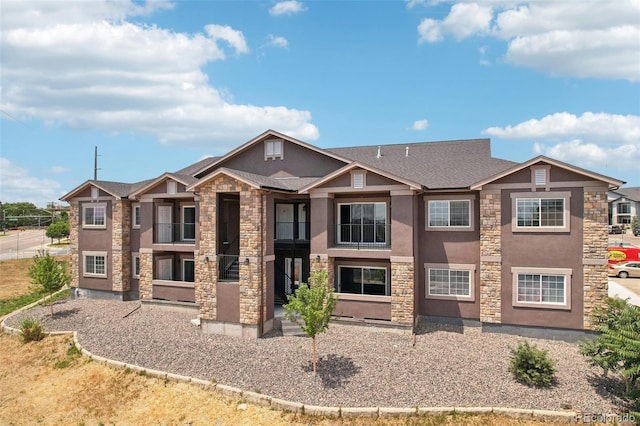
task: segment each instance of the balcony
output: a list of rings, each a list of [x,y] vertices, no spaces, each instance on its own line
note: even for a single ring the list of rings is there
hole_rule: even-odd
[[[275,235],[275,240],[290,240],[288,241],[297,240],[308,241],[310,233],[310,223],[298,221],[299,222],[287,222],[280,221],[276,222]]]
[[[218,281],[229,282],[237,282],[239,279],[239,255],[218,254]]]
[[[335,226],[334,241],[332,248],[363,250],[382,250],[391,248],[391,224],[339,224]]]
[[[154,226],[154,244],[195,244],[195,223],[156,223]]]

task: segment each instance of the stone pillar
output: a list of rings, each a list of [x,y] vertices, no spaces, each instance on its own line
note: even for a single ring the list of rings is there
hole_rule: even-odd
[[[140,269],[139,280],[139,295],[140,299],[153,299],[152,291],[153,269],[153,253],[152,249],[141,248],[139,252]]]
[[[259,190],[253,189],[243,184],[240,194],[240,255],[239,259],[240,265],[239,271],[240,323],[257,327],[260,319],[260,289],[262,285],[262,258],[261,254],[262,240],[262,211],[261,194]]]
[[[311,272],[323,270],[327,271],[328,276],[327,283],[327,287],[335,289],[334,266],[334,258],[330,257],[325,254],[319,254],[321,255],[311,253],[310,258],[310,266]]]
[[[70,232],[69,238],[70,242],[70,271],[71,279],[70,286],[77,288],[79,285],[79,254],[78,250],[79,244],[79,229],[81,226],[81,221],[79,215],[79,201],[72,201],[70,204],[69,214]]]
[[[198,190],[200,198],[199,207],[199,215],[198,254],[195,259],[195,300],[200,309],[200,319],[205,320],[216,321],[216,307],[217,265],[216,241],[217,205],[217,186],[222,184],[222,176],[202,186]]]
[[[414,262],[412,257],[391,257],[391,320],[396,323],[409,326],[413,325],[414,315]]]
[[[592,329],[591,315],[597,306],[603,306],[608,296],[608,275],[607,254],[608,232],[607,228],[608,216],[607,189],[591,189],[585,188],[584,195],[583,226],[583,326],[586,331]]]
[[[131,217],[129,201],[119,200],[112,201],[112,290],[118,292],[126,292],[130,289],[131,269],[130,234],[131,226]]]
[[[502,267],[501,260],[501,195],[500,190],[482,190],[480,194],[480,321],[487,323],[501,323],[501,271]]]

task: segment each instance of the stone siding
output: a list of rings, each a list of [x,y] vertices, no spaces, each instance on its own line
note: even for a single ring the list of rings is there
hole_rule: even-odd
[[[130,202],[122,200],[114,200],[112,206],[112,290],[118,292],[125,292],[130,289],[131,271],[131,262],[130,241],[131,223]]]
[[[481,191],[480,196],[480,255],[481,259],[480,266],[480,321],[490,323],[501,323],[501,242],[501,195],[499,191]]]
[[[81,225],[79,214],[79,202],[73,200],[70,204],[69,214],[70,232],[69,238],[70,244],[70,270],[71,280],[70,285],[77,288],[79,285],[79,253],[78,249],[79,243],[79,229]]]
[[[261,226],[262,222],[262,203],[260,191],[252,188],[242,183],[240,194],[240,268],[239,272],[240,290],[240,324],[258,325],[260,321],[261,294],[264,290],[262,278],[262,237],[263,231]],[[249,262],[244,261],[248,258]]]
[[[414,318],[414,262],[391,262],[391,321],[399,324],[408,325],[412,325]]]
[[[596,260],[602,260],[602,264],[598,265],[588,264],[583,265],[584,298],[583,319],[583,325],[586,330],[592,329],[591,316],[595,307],[604,305],[608,294],[608,275],[607,254],[608,232],[607,228],[608,220],[608,206],[606,189],[601,191],[584,191],[583,237],[583,259]]]
[[[153,253],[150,251],[146,251],[140,250],[139,255],[140,266],[139,283],[139,295],[140,299],[152,299],[152,291],[153,269]]]

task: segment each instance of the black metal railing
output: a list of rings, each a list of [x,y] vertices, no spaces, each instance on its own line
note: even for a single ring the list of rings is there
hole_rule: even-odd
[[[360,249],[387,249],[391,247],[391,224],[339,224],[335,226],[334,242],[333,246],[337,248]]]
[[[279,221],[276,222],[275,235],[275,240],[309,240],[310,230],[310,222],[285,222]]]
[[[174,243],[187,244],[191,244],[195,243],[195,223],[156,223],[154,226],[154,243],[159,244]]]
[[[230,255],[218,254],[218,281],[230,281],[234,282],[239,280],[239,255]]]

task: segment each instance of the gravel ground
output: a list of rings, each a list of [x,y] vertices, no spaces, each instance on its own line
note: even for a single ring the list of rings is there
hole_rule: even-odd
[[[94,354],[128,363],[207,380],[306,404],[336,406],[496,406],[556,410],[569,409],[591,413],[607,413],[622,412],[622,401],[611,395],[622,394],[623,387],[618,380],[602,378],[601,371],[588,365],[575,344],[556,341],[529,339],[557,361],[557,384],[549,389],[532,389],[515,381],[508,371],[510,351],[522,338],[515,336],[480,332],[478,328],[420,324],[414,348],[410,335],[393,331],[333,324],[326,333],[318,337],[318,376],[311,372],[311,340],[303,337],[283,337],[274,331],[262,339],[247,339],[204,334],[190,322],[193,316],[146,305],[127,316],[123,317],[140,306],[140,302],[112,302],[92,300],[69,300],[56,303],[54,319],[49,318],[49,307],[39,307],[8,318],[7,323],[14,328],[24,316],[41,320],[48,331],[76,330],[81,344]]]

